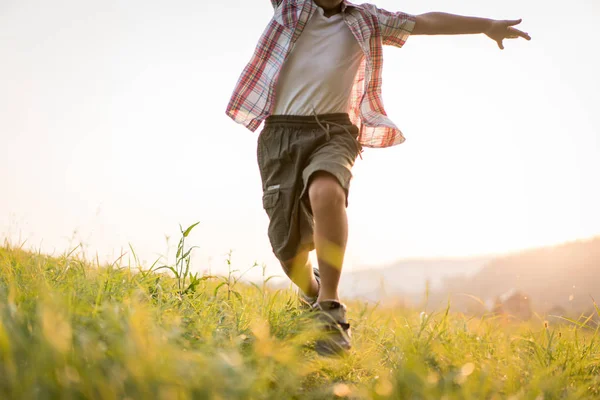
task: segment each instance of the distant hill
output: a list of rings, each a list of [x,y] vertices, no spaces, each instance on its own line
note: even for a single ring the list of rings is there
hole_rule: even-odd
[[[458,258],[443,258],[404,260],[398,261],[386,266],[345,272],[342,276],[340,287],[344,296],[359,298],[375,301],[382,300],[391,297],[402,297],[413,302],[424,297],[427,280],[433,289],[440,288],[445,278],[456,276],[469,276],[475,273],[493,259],[490,255],[486,257]]]
[[[490,261],[482,268],[470,276],[456,276],[445,278],[441,288],[432,295],[432,304],[443,302],[451,296],[455,307],[466,309],[470,300],[467,296],[456,296],[460,293],[466,293],[477,297],[489,305],[497,297],[511,290],[519,290],[530,298],[534,311],[544,313],[554,309],[564,309],[568,314],[575,315],[593,310],[592,297],[600,302],[600,236],[592,239],[572,242],[556,246],[534,249],[496,258]]]
[[[600,237],[576,241],[558,245],[532,249],[506,255],[468,258],[447,258],[404,260],[382,267],[348,271],[343,274],[340,286],[343,296],[375,301],[395,299],[408,304],[418,305],[424,302],[426,283],[431,284],[427,308],[438,308],[446,305],[450,298],[453,310],[466,312],[484,308],[479,299],[489,311],[497,297],[512,291],[520,291],[528,296],[534,311],[542,314],[556,310],[563,310],[562,314],[577,316],[582,313],[591,313],[594,309],[592,297],[600,303]]]

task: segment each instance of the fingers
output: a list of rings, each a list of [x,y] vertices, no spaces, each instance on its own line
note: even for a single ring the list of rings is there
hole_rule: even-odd
[[[497,42],[498,46],[501,50],[505,50],[504,49],[503,39],[514,39],[523,38],[527,40],[531,40],[531,37],[528,33],[512,27],[521,23],[523,19],[518,19],[516,20],[502,20],[494,21],[493,27],[486,33],[489,37],[493,39]]]
[[[520,24],[522,21],[522,19],[517,19],[519,20],[509,20],[505,21],[508,26],[512,26]]]
[[[527,33],[512,27],[509,27],[508,30],[509,33],[508,38],[514,39],[515,38],[521,37],[527,40],[531,40],[531,36]]]

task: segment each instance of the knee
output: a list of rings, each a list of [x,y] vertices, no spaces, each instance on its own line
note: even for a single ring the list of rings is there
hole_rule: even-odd
[[[327,173],[323,173],[321,174],[317,174],[312,180],[310,184],[308,193],[309,195],[310,204],[314,214],[317,214],[321,212],[326,212],[346,206],[346,193],[335,177]]]

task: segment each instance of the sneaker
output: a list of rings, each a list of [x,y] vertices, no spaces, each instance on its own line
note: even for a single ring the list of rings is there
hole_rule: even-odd
[[[318,296],[311,297],[304,294],[304,293],[300,292],[299,297],[301,304],[303,307],[312,309],[317,302]],[[319,268],[313,268],[314,275],[320,289],[321,282],[320,281],[320,273],[318,269]]]
[[[315,344],[315,348],[318,354],[326,356],[335,355],[339,355],[348,352],[351,348],[351,330],[346,318],[346,306],[340,302],[334,301],[323,301],[313,305],[313,310],[318,312],[317,318],[324,332],[323,337],[318,339]]]

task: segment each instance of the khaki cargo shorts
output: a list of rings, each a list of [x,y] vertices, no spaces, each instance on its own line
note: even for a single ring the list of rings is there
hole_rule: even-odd
[[[322,171],[335,176],[346,193],[346,207],[354,162],[361,151],[361,147],[357,140],[358,128],[351,123],[347,114],[328,114],[319,116],[272,116],[267,119],[265,126],[258,139],[257,156],[263,188],[263,206],[270,220],[268,234],[275,255],[281,262],[287,262],[293,258],[301,251],[314,249],[313,235],[314,221],[308,198],[308,185],[313,174]]]

